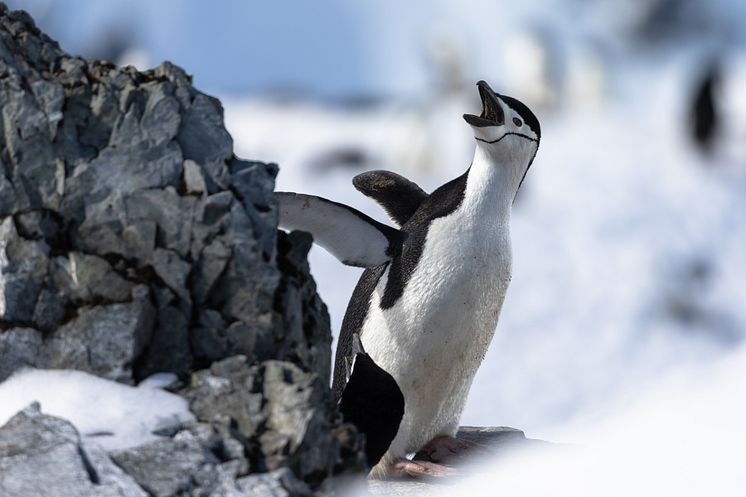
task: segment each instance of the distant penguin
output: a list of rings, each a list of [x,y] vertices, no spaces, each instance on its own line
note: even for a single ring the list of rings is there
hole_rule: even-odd
[[[428,475],[448,474],[448,468],[430,462],[407,460],[407,455],[425,448],[446,448],[453,452],[468,450],[470,445],[454,438],[471,383],[491,341],[511,277],[512,261],[509,227],[512,203],[538,150],[541,128],[535,115],[519,100],[495,93],[483,80],[477,84],[482,103],[481,115],[463,115],[475,135],[476,148],[471,165],[462,175],[428,194],[409,180],[388,171],[375,171],[361,174],[352,181],[357,189],[381,204],[400,229],[389,227],[348,206],[315,196],[277,192],[282,228],[310,231],[315,241],[347,265],[366,267],[353,293],[342,324],[335,361],[333,388],[336,398],[345,400],[345,385],[353,385],[355,352],[354,339],[357,335],[370,361],[393,379],[403,398],[403,417],[395,424],[391,405],[381,405],[383,416],[368,415],[371,423],[361,429],[365,433],[396,433],[371,475],[384,476],[395,474]],[[365,386],[355,382],[355,396],[364,395]],[[375,403],[366,404],[375,410]]]
[[[692,138],[699,149],[705,153],[712,153],[720,122],[716,99],[720,78],[720,70],[718,64],[713,63],[708,67],[695,87],[690,111],[692,126]]]

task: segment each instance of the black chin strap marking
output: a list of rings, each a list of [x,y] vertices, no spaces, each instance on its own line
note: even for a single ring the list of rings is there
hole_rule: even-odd
[[[513,201],[514,201],[517,196],[517,194],[521,187],[530,168],[535,158],[538,151],[538,146],[537,149],[534,154],[530,160],[526,169],[516,190]]]
[[[538,145],[539,141],[538,139],[534,139],[524,134],[513,132],[508,132],[504,134],[504,135],[497,139],[492,141],[489,141],[475,137],[476,140],[484,143],[491,144],[497,143],[509,135],[513,135],[518,136],[537,143],[537,148],[529,162],[527,167],[520,181],[513,200],[515,201],[515,198],[529,170],[538,151]]]
[[[513,135],[517,136],[522,137],[531,141],[538,143],[538,140],[530,137],[530,136],[520,133],[512,132],[508,132],[499,138],[495,140],[490,141],[475,137],[476,140],[484,143],[491,144],[497,143],[509,135]]]

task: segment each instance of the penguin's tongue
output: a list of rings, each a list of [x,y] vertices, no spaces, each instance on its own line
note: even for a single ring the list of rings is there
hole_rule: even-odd
[[[499,125],[504,123],[504,113],[496,95],[486,82],[480,81],[478,85],[483,107],[481,117],[489,120]]]
[[[486,82],[480,81],[478,85],[480,96],[482,103],[482,111],[479,117],[471,114],[464,114],[464,119],[470,124],[474,126],[481,127],[500,125],[504,124],[504,113],[495,94]]]

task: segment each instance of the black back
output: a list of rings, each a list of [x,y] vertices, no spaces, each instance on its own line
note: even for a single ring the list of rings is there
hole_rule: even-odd
[[[431,222],[438,218],[447,216],[455,211],[464,199],[468,171],[461,176],[442,186],[428,198],[402,228],[402,231],[406,233],[400,256],[392,259],[387,282],[381,302],[381,308],[386,309],[391,308],[401,296],[408,281],[415,269],[421,257]]]
[[[335,400],[339,401],[345,388],[347,370],[353,360],[352,347],[352,339],[354,334],[360,332],[368,312],[370,298],[387,265],[387,264],[372,268],[366,268],[362,274],[354,290],[344,316],[338,340],[334,365],[332,389]]]

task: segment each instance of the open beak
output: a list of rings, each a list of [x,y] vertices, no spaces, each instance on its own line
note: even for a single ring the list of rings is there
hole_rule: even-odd
[[[495,93],[485,81],[481,80],[477,83],[482,103],[482,112],[480,116],[469,114],[464,114],[463,116],[467,123],[476,127],[483,127],[500,125],[504,124],[505,119],[503,110],[498,99],[498,94]]]

